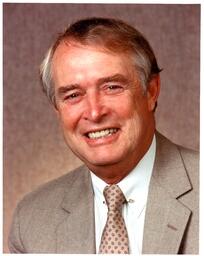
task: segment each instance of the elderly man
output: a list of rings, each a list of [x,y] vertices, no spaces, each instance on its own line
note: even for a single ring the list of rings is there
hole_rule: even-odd
[[[41,66],[41,76],[43,88],[48,97],[53,104],[60,121],[66,143],[74,153],[84,162],[83,166],[59,178],[44,185],[24,198],[19,204],[16,210],[9,238],[10,252],[19,253],[118,253],[138,255],[142,253],[161,254],[183,254],[198,253],[198,157],[196,153],[175,145],[156,132],[154,114],[160,89],[159,68],[152,49],[142,34],[132,27],[119,20],[100,18],[91,18],[75,22],[62,34],[58,38],[48,52]]]

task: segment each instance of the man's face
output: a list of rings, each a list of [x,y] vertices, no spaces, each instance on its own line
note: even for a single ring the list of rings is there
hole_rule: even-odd
[[[78,45],[67,45],[62,43],[57,49],[54,55],[52,65],[52,71],[55,88],[55,93],[58,111],[64,134],[65,140],[74,153],[93,170],[97,167],[102,166],[108,166],[127,162],[138,161],[139,156],[145,153],[147,145],[145,144],[150,144],[154,130],[154,120],[152,111],[156,100],[151,94],[144,92],[139,82],[139,79],[131,60],[127,56],[120,54],[112,54],[101,49],[94,47]]]

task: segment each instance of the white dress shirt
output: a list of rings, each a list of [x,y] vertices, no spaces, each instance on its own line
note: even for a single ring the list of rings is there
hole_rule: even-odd
[[[147,199],[149,184],[152,173],[154,163],[156,148],[156,141],[154,136],[151,146],[143,157],[134,169],[121,181],[118,184],[125,196],[128,203],[124,205],[122,212],[126,224],[127,232],[128,230],[130,254],[140,255],[142,252],[143,232],[145,215]],[[107,218],[107,207],[105,203],[105,199],[103,195],[103,190],[107,184],[93,173],[91,171],[91,175],[94,192],[95,225],[96,252],[98,253],[99,248],[102,234]]]

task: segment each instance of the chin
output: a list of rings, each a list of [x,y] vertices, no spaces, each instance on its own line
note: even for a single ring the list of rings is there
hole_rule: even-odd
[[[110,155],[106,157],[103,156],[103,159],[101,156],[98,158],[95,156],[91,158],[87,158],[86,160],[82,159],[83,162],[89,166],[109,166],[117,164],[121,161],[121,157],[120,159],[117,155],[117,157],[110,157]]]

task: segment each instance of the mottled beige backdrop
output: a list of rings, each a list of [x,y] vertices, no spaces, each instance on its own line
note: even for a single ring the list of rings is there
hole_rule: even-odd
[[[25,194],[45,182],[69,171],[81,163],[68,149],[63,140],[54,111],[41,91],[38,76],[38,68],[45,52],[58,32],[62,31],[69,23],[81,18],[93,16],[113,17],[120,18],[137,27],[149,40],[158,58],[159,65],[164,69],[161,75],[162,87],[156,117],[158,130],[175,142],[189,148],[199,149],[199,79],[200,9],[200,5],[187,5],[107,4],[3,4],[3,15],[4,29],[3,33],[4,53],[4,71],[3,75],[4,81],[4,252],[8,252],[7,243],[8,232],[13,212],[17,202]]]

